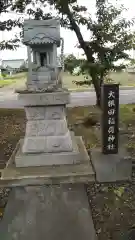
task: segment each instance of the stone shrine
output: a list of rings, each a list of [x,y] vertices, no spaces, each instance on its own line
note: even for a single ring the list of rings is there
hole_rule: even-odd
[[[69,131],[66,119],[66,104],[69,103],[69,92],[59,87],[59,72],[56,61],[57,55],[57,48],[60,44],[60,26],[58,20],[52,19],[45,21],[28,20],[24,22],[24,43],[28,46],[29,60],[29,71],[26,89],[19,91],[19,99],[23,104],[25,109],[27,121],[25,134],[24,138],[19,141],[1,176],[1,186],[13,188],[10,194],[3,218],[0,224],[0,239],[17,240],[27,240],[31,239],[36,240],[59,240],[63,239],[68,240],[90,240],[97,240],[85,187],[83,183],[87,183],[95,180],[95,175],[88,155],[81,137],[75,137],[73,133]]]
[[[56,19],[53,19],[49,20],[42,21],[36,20],[25,20],[24,25],[24,38],[23,43],[27,46],[28,58],[28,67],[29,71],[27,85],[28,90],[32,90],[43,89],[53,84],[56,84],[58,80],[57,56],[57,47],[60,47],[60,28],[59,21]]]
[[[73,144],[72,138],[67,126],[65,111],[65,107],[69,100],[69,93],[58,88],[57,49],[60,45],[60,26],[58,20],[53,19],[49,20],[41,21],[32,20],[24,22],[24,44],[26,44],[28,49],[28,53],[31,53],[33,57],[33,62],[30,54],[28,59],[29,69],[27,84],[27,94],[20,93],[19,99],[23,101],[27,117],[26,132],[24,139],[22,143],[22,147],[15,159],[17,167],[32,166],[63,164],[71,164],[80,160],[80,155],[75,142]]]
[[[28,67],[29,71],[26,85],[26,89],[18,91],[19,95],[18,99],[21,101],[25,109],[27,121],[24,139],[20,140],[2,175],[2,179],[15,179],[18,185],[17,179],[21,180],[28,179],[28,183],[32,183],[31,178],[37,181],[37,177],[43,180],[45,176],[47,183],[51,181],[47,174],[52,177],[56,174],[58,178],[61,176],[65,176],[60,181],[67,181],[71,182],[78,177],[79,183],[81,176],[84,181],[94,178],[94,173],[88,155],[81,137],[75,137],[73,132],[69,131],[66,119],[66,106],[69,102],[69,92],[61,87],[59,84],[60,73],[60,69],[57,65],[57,47],[59,47],[61,42],[60,31],[60,24],[58,19],[52,19],[48,20],[24,20],[24,26],[23,43],[27,46],[28,52]]]

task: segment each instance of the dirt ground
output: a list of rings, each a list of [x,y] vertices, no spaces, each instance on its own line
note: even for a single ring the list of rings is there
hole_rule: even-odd
[[[123,235],[129,228],[135,224],[135,180],[130,184],[126,182],[117,184],[91,184],[88,186],[86,186],[89,202],[92,210],[92,214],[95,227],[99,240],[111,240],[109,239],[118,240],[123,239]],[[26,123],[25,114],[23,110],[4,110],[0,109],[0,168],[3,168],[6,162],[11,155],[19,139],[24,136]],[[95,133],[95,126],[99,126],[99,118],[100,112],[94,107],[77,107],[79,108],[69,109],[67,112],[68,121],[70,129],[74,130],[75,134],[83,136],[87,149],[100,145],[99,139]],[[121,134],[125,132],[126,139],[125,143],[129,146],[130,154],[131,152],[133,156],[135,152],[134,148],[135,132],[135,110],[133,105],[121,107],[120,116],[120,122]],[[0,217],[2,218],[6,204],[7,203],[9,190],[7,189],[0,189]],[[126,135],[130,130],[131,134]]]
[[[124,239],[126,240],[124,237],[128,230],[134,225],[135,225],[135,184],[124,183],[122,184],[97,184],[89,185],[87,188],[88,196],[90,203],[92,211],[92,214],[95,225],[96,231],[98,236],[98,240],[120,240]]]

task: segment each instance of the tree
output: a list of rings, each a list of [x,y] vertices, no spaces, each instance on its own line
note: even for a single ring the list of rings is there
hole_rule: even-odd
[[[85,6],[79,6],[76,0],[16,0],[12,7],[12,10],[22,12],[24,12],[27,5],[27,13],[32,17],[36,19],[45,19],[53,16],[50,14],[44,14],[44,10],[47,4],[54,7],[57,12],[57,16],[61,19],[61,26],[70,29],[75,32],[79,43],[79,47],[83,49],[87,60],[83,66],[83,69],[86,69],[91,77],[96,92],[97,100],[97,105],[100,106],[100,101],[101,95],[100,93],[101,85],[107,73],[111,70],[124,67],[123,65],[116,67],[115,62],[121,59],[128,59],[129,57],[127,53],[125,53],[126,50],[130,50],[132,45],[132,34],[129,30],[134,21],[128,21],[121,16],[121,14],[124,10],[123,6],[117,7],[113,5],[107,0],[95,0],[96,6],[96,20],[91,19],[90,14],[87,14],[87,10]],[[81,25],[85,25],[87,29],[91,33],[91,37],[88,42],[84,40],[80,27]],[[41,4],[41,7],[37,7],[36,3]],[[34,8],[34,10],[30,8],[30,3]]]
[[[68,55],[67,58],[66,56],[64,60],[65,70],[66,71],[70,72],[72,74],[74,69],[79,66],[81,66],[81,65],[83,61],[84,60],[78,59],[72,54]]]
[[[86,18],[84,12],[86,13],[86,8],[82,6],[78,6],[77,1],[73,0],[63,1],[65,0],[55,0],[51,1],[47,1],[53,4],[58,11],[59,15],[61,14],[61,22],[62,26],[69,28],[75,32],[79,42],[80,47],[83,49],[87,60],[84,65],[83,68],[88,70],[89,74],[92,78],[92,82],[95,88],[97,99],[97,105],[101,106],[100,105],[101,91],[100,92],[102,81],[103,83],[104,78],[109,71],[124,67],[124,65],[116,66],[115,62],[121,59],[128,59],[129,57],[125,50],[130,50],[132,46],[132,40],[133,36],[129,30],[134,21],[126,21],[121,15],[124,9],[123,6],[116,7],[107,1],[109,0],[96,0],[96,20],[92,20],[90,16]],[[80,29],[80,24],[87,26],[87,30],[91,32],[91,38],[87,43],[84,39]]]
[[[70,72],[72,74],[73,71],[76,66],[76,57],[72,54],[68,55],[67,57],[65,57],[64,61],[64,65],[65,71]]]
[[[6,31],[4,30],[10,31],[15,27],[21,27],[22,25],[21,19],[19,18],[15,20],[13,20],[9,18],[8,19],[8,20],[0,20],[0,31],[2,32]],[[19,45],[18,46],[19,42],[19,39],[16,37],[7,41],[4,40],[0,42],[0,50],[8,49],[12,50],[16,49]],[[1,0],[0,3],[0,15],[1,17],[3,13],[4,14],[8,16],[8,15],[11,11],[12,5],[13,7],[13,2],[15,1],[11,0]],[[0,18],[2,19],[2,17]]]

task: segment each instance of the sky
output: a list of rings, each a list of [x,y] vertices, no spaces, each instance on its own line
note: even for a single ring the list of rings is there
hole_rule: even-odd
[[[65,38],[64,39],[64,53],[66,54],[70,54],[72,53],[77,56],[75,57],[79,57],[82,55],[83,51],[78,49],[76,46],[78,42],[76,37],[75,33],[69,30],[61,28],[61,37]],[[3,51],[0,52],[0,59],[27,59],[27,50],[25,46],[23,45],[15,51],[11,51],[7,50]],[[125,14],[124,12],[124,17],[128,18],[129,19],[135,17],[135,0],[119,0],[128,10]],[[95,0],[78,0],[79,4],[86,6],[93,17],[94,17],[94,6]],[[11,39],[15,34],[19,34],[19,33],[18,29],[14,29],[13,31],[6,33],[8,32],[0,32],[0,41],[3,40]],[[85,39],[88,40],[90,36],[90,34],[85,28],[81,28],[81,31]],[[13,14],[9,14],[11,15],[4,15],[0,16],[0,18],[5,19],[6,17],[10,17],[15,18],[15,15]],[[60,49],[58,49],[58,54],[60,51]],[[115,0],[111,0],[114,2],[115,2]]]

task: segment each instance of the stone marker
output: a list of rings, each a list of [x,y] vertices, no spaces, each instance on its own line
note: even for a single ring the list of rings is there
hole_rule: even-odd
[[[105,154],[117,154],[118,152],[118,144],[119,128],[119,124],[118,120],[119,116],[119,84],[103,84],[102,87],[102,123],[101,127],[102,133],[102,152]]]
[[[117,84],[104,84],[102,85],[101,96],[102,117],[101,120],[101,149],[92,149],[91,154],[91,160],[96,173],[96,180],[99,182],[113,182],[125,180],[131,180],[132,174],[132,162],[131,157],[129,157],[127,152],[124,146],[119,145],[119,85]]]
[[[99,182],[108,182],[125,181],[129,181],[131,180],[132,170],[132,163],[131,159],[128,155],[125,149],[121,147],[118,154],[109,154],[109,155],[101,153],[101,149],[93,149],[91,152],[91,156],[92,162],[96,172],[96,180]]]

